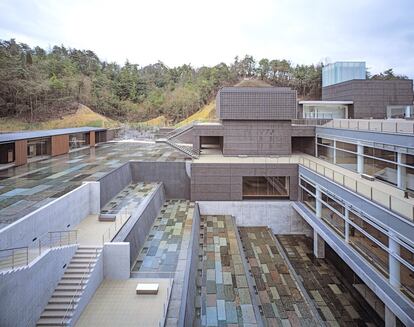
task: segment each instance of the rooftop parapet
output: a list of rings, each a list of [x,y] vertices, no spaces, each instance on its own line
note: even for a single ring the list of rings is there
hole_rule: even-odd
[[[414,134],[414,120],[394,119],[335,119],[330,121],[323,125],[323,127],[339,128],[346,129],[377,132],[391,133]]]

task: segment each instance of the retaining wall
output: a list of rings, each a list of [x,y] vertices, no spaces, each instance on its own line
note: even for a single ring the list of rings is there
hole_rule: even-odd
[[[131,173],[130,164],[127,162],[118,168],[110,172],[101,178],[99,181],[101,185],[100,200],[100,204],[101,208],[105,206],[108,202],[124,188],[130,183],[132,182],[132,177]]]
[[[130,164],[131,165],[132,179],[135,182],[162,182],[165,189],[165,195],[167,199],[190,199],[190,190],[191,182],[186,170],[185,162],[145,162],[131,161]]]
[[[309,226],[293,208],[293,201],[198,201],[201,215],[217,214],[215,215],[230,215],[235,216],[236,224],[240,226],[267,226],[272,229],[274,234],[304,234],[311,235],[311,230]]]
[[[143,200],[138,209],[133,212],[132,215],[115,237],[112,242],[130,242],[130,265],[131,267],[137,257],[140,250],[143,245],[151,227],[162,206],[165,201],[165,194],[163,185],[161,183],[152,193]]]
[[[99,202],[99,189],[98,182],[86,182],[77,188],[40,208],[30,213],[24,217],[5,227],[0,233],[0,249],[3,249],[28,246],[34,246],[40,237],[51,231],[59,231],[70,230],[88,215],[95,212],[98,207],[97,202]]]
[[[77,244],[60,248],[55,248],[50,250],[42,256],[23,268],[19,268],[11,271],[0,273],[0,326],[35,326],[57,285],[65,271],[65,265],[68,265],[77,248]]]

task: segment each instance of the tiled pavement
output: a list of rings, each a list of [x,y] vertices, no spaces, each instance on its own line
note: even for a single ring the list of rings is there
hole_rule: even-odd
[[[240,236],[243,246],[255,284],[255,289],[260,303],[262,316],[265,323],[269,326],[315,326],[317,325],[307,302],[289,270],[288,266],[276,247],[271,231],[266,227],[239,227]]]
[[[192,219],[194,204],[187,200],[167,200],[156,219],[132,269],[133,272],[146,273],[174,273],[176,269],[183,240],[187,243],[190,235],[184,233],[187,221]]]
[[[312,240],[304,235],[278,235],[277,237],[284,249],[289,259],[296,272],[300,277],[305,288],[316,306],[319,313],[323,320],[330,326],[378,326],[373,319],[368,303],[362,307],[360,303],[364,303],[362,298],[355,292],[350,293],[347,283],[335,267],[330,262],[325,259],[315,259],[312,252]]]
[[[115,169],[130,160],[149,161],[182,161],[185,156],[168,146],[157,143],[125,143],[107,143],[100,145],[95,148],[87,149],[29,164],[0,171],[0,229],[79,186],[84,181],[94,181],[98,180],[107,173]]]
[[[201,285],[198,285],[201,296],[201,319],[195,323],[204,326],[256,326],[256,320],[241,255],[236,236],[237,231],[231,216],[208,216],[201,216],[200,229],[200,243],[202,243],[202,258],[203,256]]]

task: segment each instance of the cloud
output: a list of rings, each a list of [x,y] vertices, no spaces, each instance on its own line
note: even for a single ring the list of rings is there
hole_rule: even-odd
[[[223,61],[230,63],[236,55],[252,54],[257,60],[263,57],[289,59],[295,63],[315,63],[329,57],[330,61],[349,60],[365,60],[373,73],[392,67],[396,72],[414,77],[414,60],[412,55],[414,48],[414,24],[410,16],[414,9],[414,2],[407,0],[398,0],[391,2],[387,0],[343,0],[339,1],[319,0],[263,0],[249,1],[245,0],[207,1],[181,0],[172,1],[160,0],[145,1],[71,0],[36,0],[32,1],[14,0],[3,0],[0,4],[0,38],[6,39],[13,37],[28,44],[46,47],[57,44],[92,50],[105,60],[121,63],[128,59],[132,62],[144,65],[160,60],[171,66],[190,63],[196,66],[216,64]]]

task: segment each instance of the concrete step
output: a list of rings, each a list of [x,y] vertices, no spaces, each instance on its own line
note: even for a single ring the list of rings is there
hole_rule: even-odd
[[[87,281],[90,275],[90,274],[72,273],[66,274],[66,273],[62,276],[62,280],[79,280],[83,279]]]
[[[62,310],[66,311],[68,307],[68,303],[56,303],[51,304],[47,304],[47,305],[44,310],[47,311],[62,311]],[[68,310],[71,311],[73,311],[73,309]]]
[[[73,310],[67,310],[67,308],[59,310],[44,311],[41,316],[40,319],[45,318],[59,318],[61,319],[66,316],[66,318],[71,318]]]
[[[48,305],[51,304],[62,304],[67,305],[71,303],[72,301],[72,297],[51,297],[49,301],[48,300]],[[77,303],[79,300],[79,298],[75,298],[74,301],[74,303]]]
[[[96,260],[96,258],[97,258],[95,254],[75,254],[72,259],[73,260],[81,260],[79,259],[86,260]]]
[[[76,279],[63,279],[59,281],[58,286],[61,285],[76,285],[83,284],[83,285],[87,284],[88,280],[86,279],[87,280]]]
[[[95,265],[96,264],[92,262],[88,263],[73,263],[71,261],[67,267],[67,269],[92,269]]]
[[[70,291],[62,291],[56,290],[52,295],[52,297],[56,298],[56,297],[72,299],[74,297],[76,298],[81,296],[82,294],[82,292]]]
[[[69,324],[70,319],[65,319],[63,322],[62,319],[56,318],[43,318],[38,320],[36,327],[37,326],[64,326]]]
[[[69,285],[65,284],[63,285],[58,285],[55,290],[56,291],[75,291],[80,289],[81,290],[86,289],[83,283],[81,288],[79,284],[75,285]]]
[[[88,273],[90,270],[86,267],[84,268],[80,268],[68,267],[65,272],[65,276],[67,274],[79,274],[83,275],[84,273]]]
[[[75,258],[74,256],[70,262],[70,264],[75,263],[85,263],[87,264],[91,262],[96,263],[97,259],[93,257],[91,258],[85,258],[79,257],[81,258]]]

